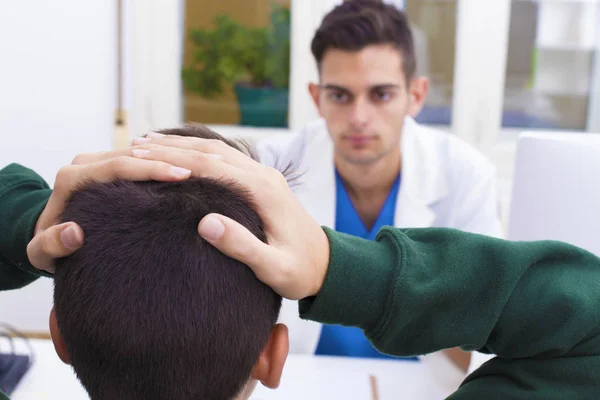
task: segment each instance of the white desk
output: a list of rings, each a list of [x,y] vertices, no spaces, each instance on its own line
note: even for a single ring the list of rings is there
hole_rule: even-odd
[[[280,388],[274,391],[258,386],[251,400],[271,400],[275,399],[296,400],[330,400],[334,399],[371,400],[370,374],[377,378],[379,400],[409,399],[414,400],[438,400],[444,398],[444,391],[435,384],[429,371],[422,364],[409,361],[363,360],[329,357],[320,357],[296,355],[290,355],[286,364]],[[35,352],[36,362],[12,395],[12,400],[87,400],[88,396],[77,380],[71,368],[59,360],[50,341],[42,340],[29,341]],[[18,351],[23,351],[26,347],[21,343],[17,343]],[[6,346],[0,339],[0,348],[6,351]]]

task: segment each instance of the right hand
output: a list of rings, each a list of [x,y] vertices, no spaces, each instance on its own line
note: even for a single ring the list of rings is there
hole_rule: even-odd
[[[199,232],[202,237],[225,254],[249,266],[258,278],[284,297],[294,300],[316,295],[322,287],[329,263],[329,242],[326,234],[295,197],[281,173],[274,169],[265,166],[220,141],[194,138],[164,137],[149,135],[154,140],[139,147],[150,152],[137,155],[141,158],[173,163],[191,170],[193,176],[220,178],[233,181],[248,191],[252,198],[267,234],[268,244],[263,243],[237,222],[222,215],[212,214],[205,217],[199,224]],[[223,156],[219,159],[202,156],[206,153]]]
[[[131,149],[127,149],[123,154],[112,155],[115,152],[109,152],[82,154],[76,157],[71,165],[61,168],[56,176],[54,189],[45,208],[39,217],[35,229],[34,236],[27,246],[27,253],[30,263],[38,269],[54,273],[54,263],[55,259],[67,256],[73,253],[82,246],[84,241],[83,232],[77,224],[70,222],[57,224],[66,204],[72,193],[90,182],[111,182],[119,179],[137,181],[153,180],[166,181],[175,181],[189,178],[190,171],[175,167],[176,163],[170,164],[160,161],[140,160],[131,156]]]

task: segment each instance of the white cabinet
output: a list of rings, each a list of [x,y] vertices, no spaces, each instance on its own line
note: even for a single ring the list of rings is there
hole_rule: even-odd
[[[597,65],[599,44],[600,0],[513,0],[512,4],[510,36],[508,54],[506,87],[504,109],[504,127],[575,130],[585,131],[594,129],[592,122],[598,114],[594,96],[598,96],[598,70]]]

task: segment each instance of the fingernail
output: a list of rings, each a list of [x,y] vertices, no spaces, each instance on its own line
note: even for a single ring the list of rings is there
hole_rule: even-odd
[[[155,132],[151,132],[147,134],[146,137],[149,138],[155,139],[165,137],[165,136],[166,135]]]
[[[148,138],[139,137],[135,138],[134,137],[133,143],[136,144],[142,144],[150,142],[153,139]]]
[[[71,225],[64,229],[60,233],[60,238],[62,242],[67,248],[72,249],[78,249],[83,243],[81,236],[76,228]]]
[[[190,175],[191,175],[191,170],[185,169],[186,168],[175,167],[171,167],[170,170],[172,174],[178,177],[186,177]]]
[[[143,156],[151,152],[149,150],[141,149],[132,149],[132,152],[134,156],[139,157]]]
[[[223,156],[218,154],[208,153],[204,153],[206,157],[211,158],[216,160],[220,160],[223,159]]]
[[[219,219],[212,217],[207,217],[201,221],[198,230],[200,235],[205,239],[209,241],[215,241],[221,238],[225,231],[225,227],[223,223]]]

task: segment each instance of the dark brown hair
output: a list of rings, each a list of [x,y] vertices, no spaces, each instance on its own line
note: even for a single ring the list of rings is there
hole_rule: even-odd
[[[404,13],[393,5],[374,0],[346,0],[325,16],[312,41],[311,50],[319,68],[327,49],[338,49],[346,51],[359,51],[368,46],[374,45],[389,44],[394,46],[401,52],[403,59],[403,67],[406,81],[410,82],[416,72],[416,62],[413,38],[408,21]]]
[[[234,398],[245,385],[277,319],[282,298],[257,279],[248,267],[227,257],[199,237],[196,226],[207,213],[221,213],[241,223],[262,241],[267,241],[261,221],[245,191],[231,182],[203,178],[171,183],[122,181],[106,184],[93,184],[75,193],[67,205],[61,220],[78,222],[85,234],[85,245],[73,255],[58,262],[55,277],[54,304],[57,321],[75,372],[93,400],[131,400],[174,399],[183,400],[225,400]],[[245,150],[237,142],[223,139],[204,127],[198,125],[160,132],[168,134],[220,139],[237,148],[254,154],[249,146]]]

